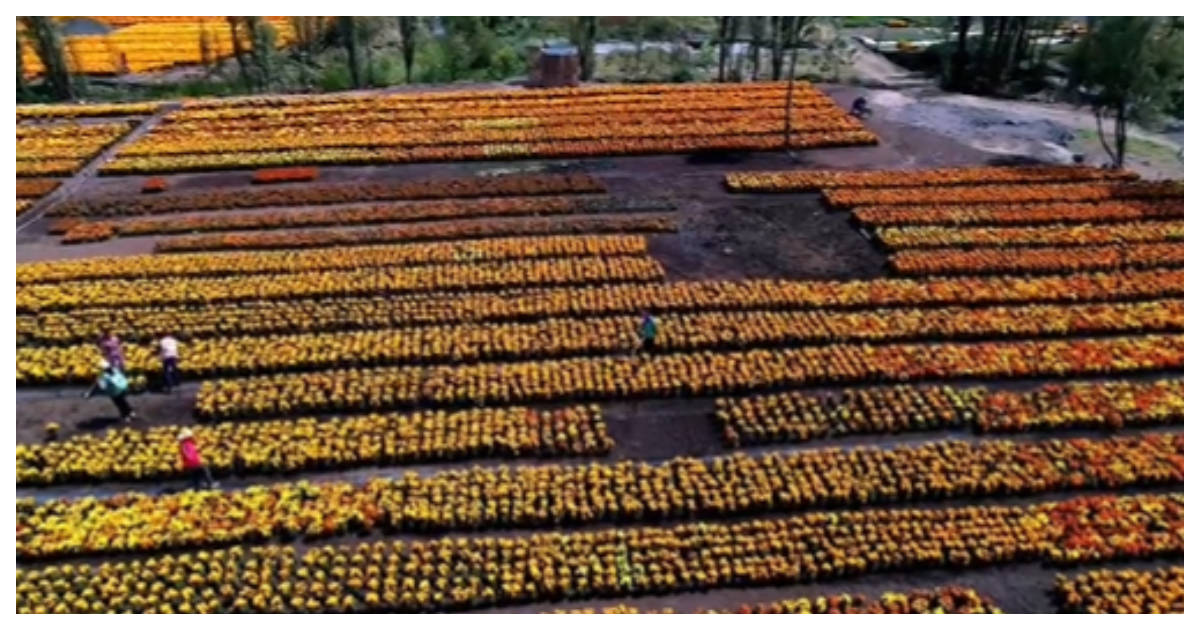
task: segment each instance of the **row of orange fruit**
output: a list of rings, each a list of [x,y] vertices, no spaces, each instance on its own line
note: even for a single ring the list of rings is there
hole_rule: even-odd
[[[416,325],[633,314],[644,308],[659,314],[766,309],[904,307],[951,305],[1108,302],[1177,298],[1183,295],[1183,269],[1154,269],[1039,276],[994,276],[914,279],[888,278],[844,282],[775,280],[650,282],[578,287],[517,289],[455,294],[388,294],[325,300],[318,298],[221,302],[192,306],[186,304],[119,307],[82,306],[71,310],[16,314],[17,345],[91,343],[107,328],[126,340],[149,341],[162,331],[172,331],[183,339],[231,336],[392,328]]]
[[[320,420],[313,417],[249,423],[225,423],[190,427],[197,445],[215,476],[272,474],[482,458],[557,457],[606,454],[614,445],[598,407],[575,406],[545,411],[522,407],[482,408],[459,411],[423,411],[407,414],[379,414]],[[43,444],[18,444],[16,452],[17,485],[40,485],[121,480],[142,481],[175,479],[185,474],[179,462],[177,436],[182,426],[166,425],[143,430],[130,428],[111,429],[103,436],[85,434]]]
[[[548,236],[533,238],[504,238],[381,246],[340,247],[331,249],[266,252],[244,252],[100,257],[25,263],[17,265],[17,285],[29,285],[105,278],[132,279],[171,276],[229,276],[339,269],[362,269],[376,267],[424,265],[476,261],[583,256],[614,256],[644,254],[647,250],[646,237],[629,235],[605,236]]]
[[[178,369],[184,377],[229,376],[345,367],[350,368],[401,364],[460,363],[484,360],[516,360],[629,353],[637,347],[638,317],[628,316],[549,319],[527,322],[495,322],[269,336],[223,337],[180,342]],[[666,352],[759,348],[813,344],[866,342],[877,343],[919,339],[941,340],[1184,331],[1184,309],[1182,299],[1155,302],[1071,305],[859,311],[765,311],[717,312],[660,316],[656,347]],[[101,355],[93,343],[88,345],[16,348],[16,381],[20,385],[91,381]],[[151,374],[161,371],[155,346],[125,346],[126,373]]]
[[[962,428],[991,432],[1093,428],[1114,429],[1183,423],[1183,380],[1172,379],[1146,382],[1125,380],[1100,382],[1051,383],[1026,392],[978,387],[900,385],[847,389],[832,397],[800,391],[717,399],[715,416],[723,439],[728,447],[794,442],[862,434],[882,434]]]
[[[491,536],[365,542],[303,549],[293,546],[242,547],[160,555],[102,564],[58,564],[15,572],[17,612],[439,612],[536,602],[678,593],[713,588],[789,584],[898,570],[979,568],[1042,559],[1060,562],[1175,556],[1183,553],[1183,494],[1169,495],[1105,496],[1023,506],[974,506],[944,509],[901,509],[811,513],[790,518],[734,522],[689,522],[675,526]]]
[[[310,539],[383,528],[404,531],[518,528],[724,516],[827,507],[861,506],[933,499],[1022,495],[1071,490],[1183,483],[1183,436],[1176,434],[1100,439],[1051,440],[1036,442],[991,441],[976,443],[945,441],[885,450],[873,448],[832,449],[757,456],[735,455],[705,461],[681,456],[659,464],[627,460],[606,464],[450,469],[426,477],[412,471],[399,478],[374,478],[361,485],[342,482],[311,484],[304,481],[228,491],[193,491],[164,496],[128,492],[103,499],[57,500],[18,503],[15,538],[18,557],[27,559],[177,548],[305,536]]]
[[[832,345],[764,350],[664,354],[647,357],[607,356],[517,362],[345,369],[205,381],[196,395],[194,413],[199,418],[212,419],[388,409],[417,405],[514,404],[526,402],[643,397],[702,396],[831,383],[857,384],[876,381],[1093,375],[1179,369],[1183,364],[1183,335],[1147,335],[1065,340],[873,345]]]

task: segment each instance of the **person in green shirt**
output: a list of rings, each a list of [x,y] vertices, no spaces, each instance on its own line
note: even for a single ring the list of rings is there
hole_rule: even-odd
[[[640,340],[640,350],[651,353],[656,349],[656,340],[658,332],[658,323],[656,318],[647,311],[642,311],[642,317],[639,324],[638,333]]]
[[[126,398],[129,386],[128,380],[121,370],[107,360],[101,360],[99,365],[100,373],[96,381],[88,391],[84,393],[84,398],[90,398],[97,392],[101,392],[110,397],[117,408],[123,421],[128,423],[137,417]]]

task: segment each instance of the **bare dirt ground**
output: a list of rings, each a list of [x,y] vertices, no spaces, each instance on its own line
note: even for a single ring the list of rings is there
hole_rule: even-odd
[[[680,232],[650,236],[651,254],[663,264],[670,279],[781,277],[845,279],[882,276],[885,258],[850,223],[846,214],[825,209],[815,195],[732,195],[723,188],[722,175],[729,170],[805,168],[910,168],[1001,163],[1013,157],[1007,153],[983,150],[973,141],[877,111],[866,123],[882,139],[878,146],[799,151],[794,157],[779,153],[644,156],[616,158],[321,168],[321,181],[440,177],[524,171],[584,171],[602,178],[615,198],[666,197],[676,202]],[[819,584],[711,591],[625,600],[647,609],[668,606],[688,612],[700,607],[725,607],[786,597],[858,592],[874,596],[881,592],[956,583],[973,586],[996,598],[1008,612],[1052,612],[1053,569],[1033,563],[966,572],[934,571],[870,575]],[[602,404],[618,448],[605,461],[627,458],[658,460],[680,455],[709,457],[727,452],[713,427],[711,398],[615,401]],[[59,421],[64,437],[84,432],[101,433],[116,419],[111,403],[103,398],[81,400],[81,387],[19,390],[15,415],[18,444],[41,441],[46,421]],[[64,246],[44,232],[48,221],[39,217],[17,235],[17,261],[149,252],[154,238],[120,239],[88,245]],[[467,465],[536,464],[539,460],[503,461],[460,462],[225,480],[228,487],[301,479],[360,480],[414,470],[426,473]],[[147,394],[130,399],[142,416],[137,427],[189,423],[197,383],[191,382],[173,395]],[[180,483],[76,485],[42,489],[20,489],[19,494],[40,499],[135,490],[152,493],[176,490]],[[979,439],[968,432],[941,432],[895,436],[871,436],[793,446],[761,447],[747,452],[871,444],[882,446],[946,438]],[[249,171],[168,175],[171,191],[249,185]],[[82,177],[74,195],[138,194],[143,177]],[[537,612],[559,608],[601,607],[617,601],[586,601],[502,608],[483,612]],[[884,94],[848,86],[822,86],[846,109],[858,94]],[[1007,382],[1004,387],[1032,387],[1039,381]],[[1157,566],[1173,563],[1164,560],[1146,564]]]

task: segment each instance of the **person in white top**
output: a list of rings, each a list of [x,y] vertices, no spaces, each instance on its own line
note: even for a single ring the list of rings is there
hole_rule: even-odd
[[[178,343],[174,336],[170,333],[164,333],[160,338],[158,342],[160,358],[162,362],[163,370],[164,389],[168,394],[174,387],[178,387],[180,383],[180,375],[178,367]]]

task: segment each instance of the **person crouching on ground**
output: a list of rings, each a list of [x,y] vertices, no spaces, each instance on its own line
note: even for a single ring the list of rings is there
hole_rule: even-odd
[[[162,363],[164,384],[164,392],[169,393],[180,384],[180,376],[178,366],[178,343],[174,336],[168,332],[161,336],[158,343],[160,358]]]
[[[643,311],[641,320],[639,324],[638,332],[640,340],[640,350],[651,354],[656,348],[656,340],[658,332],[658,321],[647,311]]]
[[[218,483],[214,480],[208,467],[204,463],[191,430],[184,427],[178,435],[179,449],[182,467],[189,476],[193,489],[219,487]]]
[[[126,399],[128,391],[128,380],[121,370],[106,360],[100,360],[100,373],[96,381],[88,391],[84,393],[84,398],[90,398],[98,391],[102,392],[111,398],[118,410],[123,421],[127,423],[131,422],[137,416]]]

